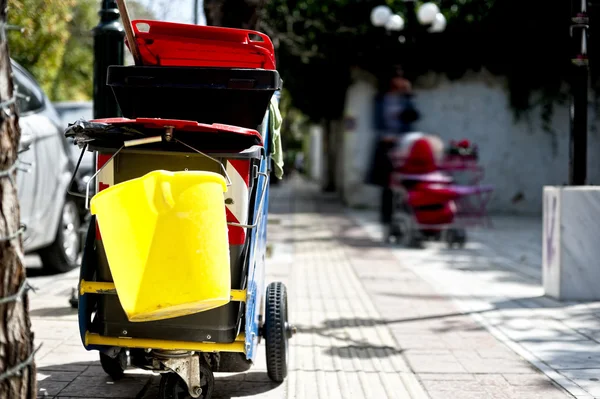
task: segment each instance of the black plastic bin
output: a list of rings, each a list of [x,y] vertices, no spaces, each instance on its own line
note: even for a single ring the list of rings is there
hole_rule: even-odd
[[[276,70],[187,67],[114,66],[110,66],[108,70],[107,83],[112,89],[124,117],[132,119],[142,117],[199,121],[203,123],[219,123],[256,129],[262,122],[271,98],[275,91],[281,88],[282,82]]]

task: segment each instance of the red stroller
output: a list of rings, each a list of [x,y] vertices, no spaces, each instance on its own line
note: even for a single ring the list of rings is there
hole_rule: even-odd
[[[483,186],[479,184],[483,176],[483,170],[477,163],[476,147],[471,147],[469,142],[464,141],[452,146],[450,151],[446,152],[443,143],[438,137],[419,133],[411,133],[403,137],[399,147],[392,151],[390,155],[394,168],[390,178],[390,186],[393,191],[393,208],[392,219],[386,239],[411,247],[420,247],[425,239],[445,239],[449,246],[465,247],[467,239],[465,227],[470,224],[480,224],[487,219],[485,209],[493,190],[492,186]],[[455,184],[456,176],[452,174],[459,171],[472,172],[474,177],[467,186]]]

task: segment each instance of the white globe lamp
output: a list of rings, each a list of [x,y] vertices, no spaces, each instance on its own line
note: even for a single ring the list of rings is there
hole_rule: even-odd
[[[388,21],[385,25],[385,28],[390,31],[400,31],[404,28],[405,22],[403,18],[400,15],[396,14],[390,17]]]
[[[417,12],[417,17],[420,23],[424,25],[428,25],[433,24],[436,19],[437,14],[439,14],[440,10],[436,4],[428,2],[420,6]]]
[[[436,33],[443,32],[445,29],[447,24],[447,20],[446,19],[442,13],[438,13],[430,29],[430,32],[434,32]]]
[[[374,8],[371,13],[371,21],[374,26],[378,27],[382,27],[386,25],[392,16],[392,12],[389,6],[381,5]]]

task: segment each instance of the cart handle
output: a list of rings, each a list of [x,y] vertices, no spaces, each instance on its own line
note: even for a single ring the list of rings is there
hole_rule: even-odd
[[[220,167],[227,181],[227,187],[230,187],[232,184],[231,180],[227,172],[225,167],[222,162],[210,156],[191,146],[187,144],[176,138],[171,139],[179,143],[205,157],[219,164]]]
[[[150,137],[139,139],[125,141],[123,145],[111,156],[107,162],[93,174],[86,184],[85,205],[86,210],[89,210],[89,191],[91,182],[95,180],[97,176],[124,148],[153,143],[162,141],[162,136],[157,136],[153,137]],[[222,162],[177,139],[173,137],[173,140],[219,164],[224,175],[227,181],[227,187],[231,186],[231,180]],[[80,158],[83,156],[83,151]]]
[[[86,143],[82,149],[77,163],[71,179],[68,188],[67,193],[73,196],[79,197],[81,198],[85,198],[87,197],[83,194],[72,191],[71,190],[72,185],[76,178],[77,173],[80,167],[81,162],[85,152],[87,150],[88,144]]]
[[[125,148],[125,145],[123,145],[110,157],[108,161],[103,164],[102,167],[97,170],[91,177],[88,181],[86,185],[85,205],[85,209],[88,210],[90,209],[89,206],[90,199],[89,196],[90,185],[93,180],[94,182],[96,178],[99,173],[116,157],[123,148]]]
[[[146,137],[146,138],[124,141],[122,146],[110,157],[108,161],[104,163],[102,167],[97,170],[91,177],[88,181],[86,185],[85,206],[86,210],[89,210],[89,205],[90,199],[89,197],[90,185],[96,178],[101,171],[126,147],[130,147],[147,144],[154,143],[162,141],[162,136],[155,136],[151,137]]]
[[[259,223],[260,214],[261,214],[263,206],[266,193],[270,178],[269,173],[265,172],[258,172],[258,175],[265,177],[265,181],[263,187],[260,199],[259,206],[257,214],[257,220],[254,224],[250,225],[237,223],[233,222],[227,222],[227,224],[231,226],[244,228],[253,229],[257,227]]]

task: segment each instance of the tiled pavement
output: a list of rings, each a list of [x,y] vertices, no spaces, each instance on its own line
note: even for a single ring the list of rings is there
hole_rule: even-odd
[[[417,379],[431,398],[562,398],[569,396],[556,387],[526,361],[507,348],[469,316],[462,314],[454,304],[400,261],[389,248],[372,239],[361,226],[354,223],[344,212],[336,201],[316,197],[315,192],[303,188],[296,193],[296,225],[301,226],[295,234],[297,257],[309,256],[313,259],[326,257],[329,261],[317,262],[321,267],[299,280],[304,282],[306,292],[323,292],[323,290],[311,290],[309,275],[319,281],[319,275],[328,274],[332,293],[349,286],[346,303],[338,301],[339,317],[324,315],[319,319],[311,317],[312,331],[330,336],[346,336],[347,346],[370,362],[397,360],[395,372],[406,377],[405,385]],[[378,376],[373,383],[366,385],[355,393],[356,397],[368,397],[369,389],[385,376],[389,365],[382,368],[374,367]],[[368,355],[382,345],[387,346],[385,357]],[[324,265],[330,265],[340,271],[334,276]],[[367,372],[371,366],[362,361],[360,371]],[[355,332],[357,327],[364,332],[362,336]],[[305,266],[295,273],[309,271]],[[323,312],[310,312],[317,316]],[[387,340],[390,333],[393,341]]]
[[[600,398],[600,303],[558,302],[544,296],[541,278],[542,231],[540,218],[494,217],[494,228],[471,231],[468,246],[463,250],[448,250],[440,243],[427,243],[425,250],[391,249],[399,263],[436,288],[438,294],[451,298],[460,311],[468,313],[508,347],[530,362],[574,396],[581,399]],[[351,215],[368,233],[371,238],[381,241],[381,230],[373,212],[355,212]]]
[[[268,280],[282,280],[289,287],[291,320],[300,330],[291,342],[290,374],[286,382],[278,386],[267,381],[264,369],[264,354],[259,354],[259,362],[247,374],[217,375],[215,398],[422,398],[541,398],[548,399],[569,397],[523,359],[498,340],[472,317],[461,313],[460,305],[441,295],[437,283],[415,271],[417,262],[428,252],[399,254],[374,240],[368,220],[363,218],[360,225],[347,215],[337,201],[319,194],[309,185],[298,180],[293,180],[272,190],[270,209],[270,241],[274,244],[272,257],[268,261]],[[157,377],[132,369],[124,380],[114,382],[104,376],[97,362],[97,353],[83,350],[79,342],[75,313],[68,308],[67,299],[77,280],[77,271],[58,277],[34,277],[31,282],[40,289],[30,298],[36,339],[44,344],[37,357],[40,377],[40,395],[50,397],[123,398],[156,397]]]

